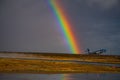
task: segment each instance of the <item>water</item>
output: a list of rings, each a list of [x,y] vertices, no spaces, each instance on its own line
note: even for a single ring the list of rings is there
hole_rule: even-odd
[[[82,74],[84,73],[80,74],[15,74],[5,73],[1,73],[0,76],[0,80],[120,80],[120,74],[118,73],[106,73],[100,74],[94,73],[96,74],[92,73],[86,73]]]

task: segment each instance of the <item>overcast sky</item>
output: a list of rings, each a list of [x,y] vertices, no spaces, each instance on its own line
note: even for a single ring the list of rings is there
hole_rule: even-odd
[[[65,53],[69,53],[69,51],[65,43],[63,36],[61,36],[61,32],[58,27],[55,19],[52,12],[51,11],[49,4],[47,0],[0,0],[0,51],[13,51],[40,52],[50,52]],[[81,47],[83,51],[87,48],[90,48],[91,50],[95,50],[103,48],[107,49],[107,53],[104,54],[120,54],[120,5],[120,1],[118,0],[61,0],[62,7],[65,11],[67,15],[68,15],[75,33],[74,33],[77,37],[75,38],[79,41],[78,43],[80,47]]]

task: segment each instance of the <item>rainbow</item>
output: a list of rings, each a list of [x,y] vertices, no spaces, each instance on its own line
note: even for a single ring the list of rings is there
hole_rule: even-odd
[[[69,49],[71,53],[76,54],[80,54],[80,50],[81,51],[77,44],[77,40],[75,39],[75,35],[74,35],[72,30],[73,30],[69,20],[67,16],[66,14],[65,16],[65,11],[63,9],[59,4],[60,4],[59,1],[61,0],[48,0],[51,7],[52,11],[54,14],[58,22],[64,37],[67,43]]]
[[[69,49],[71,53],[76,54],[80,54],[81,52],[80,48],[78,46],[76,38],[75,40],[75,35],[74,35],[72,30],[73,30],[69,20],[67,16],[66,14],[65,16],[65,10],[63,10],[62,6],[61,8],[59,1],[61,0],[48,0],[50,6],[52,10],[52,12],[57,20],[58,23],[61,29],[63,35],[67,43]],[[64,80],[69,80],[70,75],[66,74],[62,75],[61,74],[61,79]]]

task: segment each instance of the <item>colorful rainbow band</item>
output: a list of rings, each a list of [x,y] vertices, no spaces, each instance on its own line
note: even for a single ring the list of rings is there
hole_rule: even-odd
[[[70,52],[74,53],[75,54],[80,54],[80,49],[77,44],[77,42],[74,36],[72,29],[73,26],[71,26],[70,22],[69,22],[67,17],[66,16],[64,11],[60,6],[58,1],[60,0],[48,0],[50,4],[50,5],[52,8],[53,12],[56,17],[57,21],[58,21],[63,34],[69,48]]]

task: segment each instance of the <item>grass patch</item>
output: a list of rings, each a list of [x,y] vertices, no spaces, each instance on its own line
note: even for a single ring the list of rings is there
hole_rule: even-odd
[[[0,58],[0,72],[6,72],[10,73],[8,72],[19,73],[82,73],[91,72],[89,73],[93,72],[91,73],[95,72],[99,73],[100,72],[120,72],[120,68],[115,68],[107,66],[101,66],[86,64],[80,64],[69,62],[56,62],[52,61],[36,60],[27,60],[21,59],[5,58]]]

